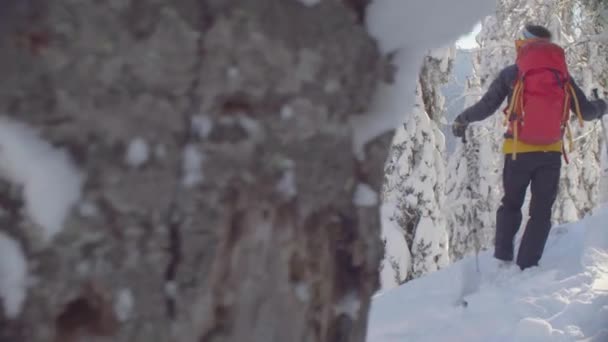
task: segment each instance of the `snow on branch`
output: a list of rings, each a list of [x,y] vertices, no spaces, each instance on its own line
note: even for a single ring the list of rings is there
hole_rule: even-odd
[[[8,181],[22,187],[26,213],[31,220],[42,228],[43,237],[48,241],[61,230],[67,216],[80,197],[83,180],[83,176],[78,170],[71,159],[65,151],[57,149],[41,138],[36,130],[21,123],[16,122],[6,117],[0,117],[0,175]]]
[[[0,301],[2,302],[5,316],[12,319],[19,315],[26,296],[27,264],[26,259],[20,246],[15,240],[0,232]]]
[[[590,37],[591,42],[592,41],[602,43],[608,43],[608,29],[606,29],[601,33]]]
[[[364,146],[370,141],[386,132],[396,128],[413,106],[416,80],[425,55],[433,48],[438,48],[454,42],[463,34],[471,30],[477,21],[495,8],[495,2],[487,0],[436,0],[414,1],[392,0],[374,0],[367,9],[366,23],[369,32],[378,42],[381,51],[386,54],[396,52],[393,62],[398,69],[394,84],[390,85],[382,84],[368,113],[360,116],[355,116],[351,124],[353,131],[353,153],[359,158],[363,157]]]
[[[386,53],[404,48],[417,47],[425,47],[425,50],[430,48],[443,46],[454,42],[462,35],[471,31],[477,21],[484,16],[490,14],[495,8],[495,2],[487,0],[461,0],[457,1],[445,0],[405,1],[401,0],[374,0],[368,9],[367,23],[370,32],[379,42],[381,50]]]

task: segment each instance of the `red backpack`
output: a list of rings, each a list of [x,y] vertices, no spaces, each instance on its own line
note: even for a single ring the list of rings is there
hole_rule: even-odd
[[[580,124],[582,125],[582,119],[577,98],[571,83],[566,61],[565,53],[563,49],[547,40],[538,40],[525,41],[519,49],[516,63],[518,67],[518,77],[515,82],[511,101],[505,111],[506,116],[505,121],[508,126],[508,134],[513,137],[515,149],[513,156],[515,160],[517,151],[516,149],[518,141],[533,145],[549,145],[561,141],[566,133],[572,145],[572,137],[569,125],[571,100],[573,99]]]

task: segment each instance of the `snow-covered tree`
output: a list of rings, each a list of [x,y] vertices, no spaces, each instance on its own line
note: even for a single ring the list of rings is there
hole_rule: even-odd
[[[425,58],[419,74],[419,84],[422,97],[422,102],[425,110],[432,120],[439,124],[443,122],[443,117],[446,105],[444,96],[441,90],[442,86],[448,83],[451,74],[456,52],[455,48],[451,47],[432,49]]]
[[[373,111],[379,113],[374,123],[379,129],[387,122],[403,123],[408,114],[415,112],[418,121],[406,120],[414,124],[408,124],[408,128],[416,125],[429,126],[421,114],[428,106],[436,108],[439,103],[423,103],[429,99],[434,99],[439,92],[438,87],[434,90],[426,85],[419,86],[415,102],[416,82],[409,82],[413,78],[418,78],[419,84],[425,82],[424,77],[420,78],[420,72],[431,49],[451,44],[466,30],[470,29],[478,18],[489,13],[494,8],[494,3],[483,0],[465,0],[458,2],[443,2],[442,11],[437,11],[436,3],[412,1],[374,0],[368,8],[368,21],[375,23],[369,27],[373,35],[383,37],[380,41],[380,48],[391,56],[397,71],[394,78],[390,81],[392,90],[383,89],[377,93],[384,105],[378,106],[372,105]],[[425,253],[431,258],[426,266],[415,266],[417,275],[429,269],[439,267],[447,258],[447,253]],[[388,274],[390,270],[386,265],[392,260],[413,261],[401,269],[414,269],[413,260],[402,256],[393,259],[388,251],[381,271]],[[437,171],[431,168],[432,175],[422,175],[422,179],[429,184],[433,184],[433,178],[441,182],[441,174],[437,177]],[[419,238],[426,241],[419,246],[424,246],[431,239],[439,241],[446,237],[441,234],[433,234],[432,238],[421,236],[427,232],[420,232]],[[427,70],[431,73],[449,69],[451,62],[441,62],[438,68],[432,66]],[[416,160],[422,160],[420,151],[424,146],[412,146],[411,152],[416,156]],[[443,249],[447,252],[447,243],[440,242],[431,246],[433,250]],[[437,194],[424,194],[425,197],[437,197],[436,203],[441,203],[440,198],[444,195],[443,190]],[[429,154],[424,154],[425,166],[421,163],[418,167],[430,167],[431,159]],[[426,130],[426,139],[440,132],[435,127],[431,130]],[[418,219],[406,224],[413,226],[422,223],[421,228],[427,221]],[[453,9],[451,19],[445,22],[445,10]],[[422,29],[430,23],[442,22],[431,30]],[[442,154],[444,142],[439,143],[439,147],[435,147],[436,140],[432,145]],[[437,113],[424,113],[433,119],[442,117]],[[415,234],[411,233],[409,243],[414,247]],[[409,20],[403,20],[402,13],[410,13]],[[406,235],[407,230],[399,224],[402,235]],[[448,27],[459,29],[450,32],[443,30]],[[445,140],[441,134],[437,134],[438,140]],[[438,183],[437,190],[445,185]],[[426,190],[434,191],[435,185]],[[428,214],[435,221],[435,214]],[[442,230],[441,226],[430,229]],[[437,225],[441,225],[441,220],[437,219]],[[398,205],[384,202],[394,207]],[[400,272],[405,277],[409,277],[404,272]],[[356,150],[361,144],[355,144]],[[403,248],[407,254],[409,248]],[[392,156],[388,159],[398,160]],[[434,42],[428,39],[434,37]],[[392,244],[387,240],[387,246]],[[419,61],[412,64],[412,60]],[[419,139],[420,142],[428,140]],[[425,213],[424,208],[419,209]],[[396,224],[390,226],[396,228]],[[459,25],[466,22],[464,26]]]
[[[580,15],[578,22],[581,27],[580,31],[582,36],[587,38],[588,56],[587,71],[586,75],[592,75],[594,81],[590,87],[598,89],[598,94],[604,98],[608,98],[608,59],[605,57],[608,56],[608,1],[585,0],[581,2],[585,12]],[[608,120],[604,118],[604,126],[600,125],[603,134],[601,136],[601,153],[600,157],[601,163],[600,202],[608,204]]]
[[[405,253],[406,269],[401,265],[396,269],[402,282],[413,279],[447,265],[449,261],[448,250],[448,238],[443,210],[444,200],[445,167],[442,154],[444,143],[443,135],[424,109],[424,104],[420,90],[418,90],[416,106],[403,125],[398,128],[393,143],[391,153],[387,162],[383,202],[387,206],[394,205],[394,210],[389,217],[397,224],[407,243],[406,250],[388,252],[397,253],[384,256],[390,260],[396,259],[401,253]]]
[[[459,141],[453,154],[449,156],[447,171],[450,176],[446,187],[448,230],[450,237],[450,255],[454,261],[478,249],[484,249],[492,245],[495,228],[495,211],[499,204],[501,194],[500,181],[500,173],[502,166],[501,148],[502,136],[502,115],[496,113],[484,121],[475,123],[469,126],[466,145]],[[489,17],[484,20],[481,31],[477,37],[480,46],[473,54],[473,75],[468,79],[464,94],[466,107],[475,103],[483,94],[493,79],[503,67],[509,64],[510,59],[509,50],[502,47],[501,30],[495,25],[497,21],[496,17]]]
[[[445,193],[445,164],[444,159],[445,139],[437,124],[442,121],[445,109],[445,100],[440,90],[442,85],[448,82],[454,56],[454,48],[432,49],[424,58],[418,78],[415,107],[406,117],[406,122],[397,129],[385,170],[385,181],[383,193],[382,219],[383,238],[385,242],[385,256],[382,266],[381,277],[382,287],[387,288],[441,268],[449,263],[447,236],[443,209]]]
[[[498,161],[495,141],[496,137],[493,121],[489,122],[471,125],[467,131],[466,143],[459,143],[449,159],[448,169],[450,176],[447,180],[447,201],[446,209],[448,221],[448,231],[450,238],[450,255],[454,261],[473,251],[488,248],[491,244],[494,233],[495,221],[494,211],[500,198],[499,184]],[[479,99],[481,91],[478,77],[474,76],[468,80],[465,90],[465,106],[471,105]]]

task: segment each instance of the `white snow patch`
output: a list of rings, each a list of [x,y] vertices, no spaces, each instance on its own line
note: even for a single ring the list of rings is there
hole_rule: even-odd
[[[443,0],[408,1],[398,0],[374,0],[367,9],[367,18],[368,31],[379,41],[382,52],[391,52],[403,48],[422,47],[426,50],[430,48],[443,46],[454,42],[461,36],[471,31],[472,27],[484,16],[492,13],[495,8],[495,2],[486,0],[461,0],[457,1]]]
[[[294,286],[295,293],[298,299],[303,302],[309,302],[311,298],[310,288],[307,284],[303,282],[299,282]]]
[[[228,67],[227,74],[228,78],[233,79],[235,79],[239,77],[240,75],[240,70],[236,67],[230,67],[229,69]]]
[[[96,204],[90,201],[86,200],[87,201],[82,201],[78,206],[78,211],[81,216],[84,217],[90,218],[99,216],[99,209]]]
[[[423,268],[430,272],[435,271],[449,264],[448,245],[448,241],[449,239],[443,222],[436,222],[429,217],[422,215],[416,229],[416,233],[413,242],[413,246],[419,246],[423,245],[431,251],[433,251],[434,258],[427,258],[420,262],[424,264]]]
[[[138,137],[131,140],[127,149],[125,157],[125,161],[129,166],[134,167],[138,167],[142,165],[149,159],[150,151],[149,147],[146,141],[142,137]]]
[[[243,127],[252,138],[257,141],[261,140],[264,136],[263,128],[258,121],[247,116],[241,115],[237,119],[241,127]]]
[[[364,147],[369,142],[388,131],[396,128],[400,123],[404,121],[406,113],[411,109],[414,103],[415,85],[415,81],[411,81],[417,76],[419,67],[422,62],[424,55],[424,50],[400,51],[395,57],[395,64],[399,66],[395,79],[395,84],[380,84],[376,92],[373,96],[368,113],[361,115],[353,116],[350,123],[353,131],[353,152],[361,161],[364,157]]]
[[[197,134],[200,138],[205,139],[209,136],[213,128],[213,121],[209,116],[200,114],[202,115],[196,115],[191,118],[191,123],[193,131]]]
[[[41,138],[37,131],[23,124],[11,120],[5,117],[0,117],[0,174],[10,182],[22,186],[27,215],[38,225],[43,229],[43,237],[48,241],[61,230],[65,219],[80,197],[83,177],[65,151],[55,148]]]
[[[359,183],[354,193],[353,198],[353,203],[358,206],[363,207],[372,207],[377,205],[379,200],[378,195],[368,184]]]
[[[349,317],[354,320],[358,319],[359,312],[361,308],[361,303],[357,296],[355,292],[350,292],[343,296],[338,303],[334,305],[334,312],[336,316],[343,314],[347,315]]]
[[[128,320],[132,315],[134,304],[133,294],[130,289],[123,289],[118,292],[116,301],[114,306],[114,310],[119,321],[124,322]]]
[[[3,305],[5,315],[9,318],[16,318],[20,313],[26,297],[27,285],[27,262],[23,252],[18,242],[3,233],[0,232],[0,300]]]
[[[573,222],[579,219],[578,212],[576,206],[574,202],[571,198],[566,198],[568,199],[565,199],[562,205],[562,217],[565,222]]]
[[[204,161],[204,156],[198,150],[196,146],[192,144],[188,144],[184,149],[183,154],[183,176],[182,183],[185,187],[190,188],[194,187],[204,180],[202,169],[202,165]]]
[[[404,234],[398,224],[393,218],[395,211],[398,210],[394,203],[385,203],[381,205],[380,209],[381,225],[382,231],[381,235],[383,240],[386,241],[384,258],[382,261],[380,278],[382,290],[387,290],[396,286],[406,279],[411,265],[411,254],[407,243]]]
[[[427,55],[441,61],[440,68],[440,72],[444,73],[448,72],[449,66],[449,61],[454,59],[456,54],[456,49],[452,46],[447,47],[431,49]]]
[[[517,325],[515,333],[515,341],[522,342],[533,342],[548,341],[551,339],[552,331],[552,326],[545,320],[537,318],[528,317],[521,320]]]
[[[282,106],[280,113],[282,119],[285,120],[289,119],[293,117],[295,113],[293,109],[288,105],[283,105],[285,106]]]
[[[281,194],[287,199],[291,199],[297,195],[297,190],[295,178],[295,172],[292,168],[285,170],[285,171],[276,186],[277,191]]]
[[[320,3],[321,0],[298,0],[298,1],[306,6],[311,7]]]
[[[165,283],[164,290],[165,294],[167,297],[175,299],[177,296],[178,291],[177,284],[173,281],[169,281]]]

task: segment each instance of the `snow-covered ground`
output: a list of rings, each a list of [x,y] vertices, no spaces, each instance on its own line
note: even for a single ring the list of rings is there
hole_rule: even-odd
[[[608,208],[604,208],[582,221],[553,229],[540,266],[522,272],[515,266],[500,270],[488,251],[480,255],[480,266],[481,276],[477,278],[475,258],[469,257],[445,269],[377,295],[373,301],[368,332],[368,342],[420,342],[424,341],[471,342],[520,342],[569,341],[608,342],[608,226]],[[463,297],[468,305],[463,305]]]

